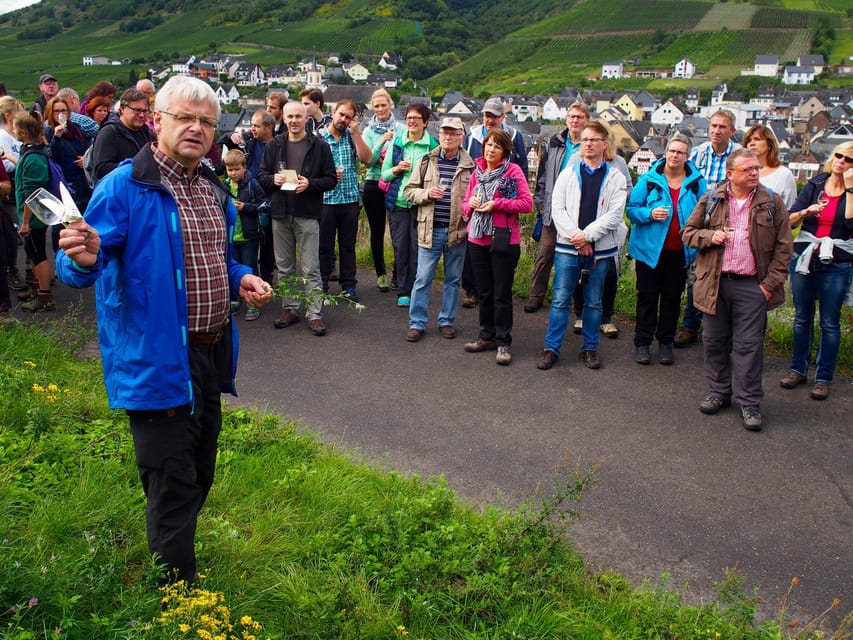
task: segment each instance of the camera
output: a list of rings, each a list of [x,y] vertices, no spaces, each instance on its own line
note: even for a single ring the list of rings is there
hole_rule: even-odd
[[[591,270],[589,269],[581,269],[580,276],[578,281],[580,285],[585,285],[589,282]]]

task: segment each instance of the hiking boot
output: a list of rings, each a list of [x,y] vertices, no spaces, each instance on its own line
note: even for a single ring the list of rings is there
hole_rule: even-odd
[[[762,417],[759,408],[756,406],[741,406],[741,412],[744,428],[751,431],[760,431],[762,428]]]
[[[377,289],[381,292],[388,292],[390,288],[389,277],[384,274],[377,277]]]
[[[535,298],[529,298],[524,305],[523,309],[525,313],[533,313],[539,310],[543,305],[542,300]]]
[[[659,344],[659,363],[663,365],[672,365],[674,362],[674,356],[672,344]]]
[[[424,335],[424,331],[420,329],[414,328],[410,328],[406,335],[406,340],[409,342],[416,342],[420,340]]]
[[[244,319],[246,321],[252,321],[257,320],[260,316],[261,312],[259,308],[255,307],[249,306],[246,312]]]
[[[9,289],[17,292],[29,290],[29,286],[25,282],[20,279],[20,276],[16,269],[16,271],[10,271],[7,277],[8,285]]]
[[[730,398],[726,397],[725,398],[711,392],[700,404],[700,411],[705,414],[709,415],[713,415],[719,412],[720,409],[729,407],[731,403]]]
[[[829,392],[829,383],[823,382],[816,382],[809,395],[812,399],[819,400],[824,400],[828,398]]]
[[[478,298],[474,295],[466,294],[463,299],[462,306],[465,308],[473,308],[477,306],[478,302]]]
[[[780,381],[780,387],[787,389],[792,389],[799,385],[807,383],[807,377],[793,371],[789,371]]]
[[[537,364],[537,368],[541,370],[548,370],[552,368],[559,358],[555,352],[548,350],[544,350],[540,360]]]
[[[497,346],[495,340],[484,340],[479,338],[476,340],[471,342],[465,343],[464,348],[466,352],[472,353],[476,353],[491,350],[496,350]]]
[[[511,350],[509,346],[497,346],[496,364],[505,366],[511,364],[512,357]]]
[[[651,361],[650,354],[650,350],[649,345],[641,345],[636,347],[635,352],[635,362],[639,364],[645,365],[649,365]]]
[[[274,321],[274,328],[279,329],[286,328],[300,321],[299,315],[288,309],[283,309],[278,319]]]
[[[56,309],[56,305],[53,297],[51,293],[38,292],[35,296],[34,299],[21,305],[22,311],[37,313],[37,312],[52,311]]]
[[[28,287],[26,289],[16,292],[17,299],[21,302],[27,302],[35,299],[36,295],[36,290]]]
[[[680,329],[676,334],[674,341],[674,346],[678,348],[684,348],[688,347],[696,342],[698,338],[698,332],[685,330],[686,329]]]
[[[317,318],[307,321],[312,334],[315,336],[324,336],[326,333],[326,327],[322,319]]]
[[[444,325],[439,327],[439,332],[442,337],[446,339],[455,339],[457,335],[456,329],[451,325]]]
[[[578,358],[587,368],[594,369],[598,369],[602,366],[596,350],[582,350],[579,354]]]

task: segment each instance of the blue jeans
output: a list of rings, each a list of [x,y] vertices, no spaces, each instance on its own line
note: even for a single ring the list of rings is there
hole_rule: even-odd
[[[572,295],[579,280],[582,269],[590,269],[589,281],[584,285],[584,303],[582,315],[583,327],[582,331],[583,343],[582,350],[597,350],[600,341],[599,332],[602,314],[602,295],[605,279],[613,263],[613,257],[595,260],[594,256],[584,256],[567,254],[557,252],[554,261],[555,272],[553,284],[554,295],[551,305],[544,349],[559,355],[570,317]]]
[[[250,267],[253,273],[257,275],[259,240],[246,240],[233,243],[232,257],[240,264]]]
[[[795,254],[791,262],[791,285],[795,310],[793,355],[790,370],[806,377],[811,357],[813,341],[815,305],[819,302],[820,314],[819,320],[820,338],[816,361],[815,382],[832,382],[841,340],[840,322],[841,308],[851,276],[851,263],[838,263],[822,264],[817,260],[813,260],[810,273],[805,275],[795,272],[796,262],[799,256]]]
[[[444,270],[445,278],[442,297],[442,304],[438,319],[438,326],[453,326],[455,321],[461,275],[466,251],[466,242],[461,242],[453,247],[448,246],[448,227],[433,226],[432,245],[430,249],[418,247],[417,272],[412,290],[409,312],[409,327],[423,330],[427,324],[431,287],[439,259],[444,255]]]

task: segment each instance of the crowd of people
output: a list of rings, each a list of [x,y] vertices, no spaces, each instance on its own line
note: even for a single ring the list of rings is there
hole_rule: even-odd
[[[599,337],[619,335],[610,318],[625,250],[635,265],[637,290],[634,359],[641,366],[651,365],[655,340],[659,364],[674,364],[674,348],[696,343],[703,322],[704,369],[709,391],[698,408],[711,415],[737,402],[745,429],[762,429],[763,342],[768,310],[784,302],[784,283],[790,275],[795,311],[793,356],[781,386],[787,390],[808,383],[816,311],[820,333],[811,398],[827,399],[839,350],[841,307],[850,288],[853,259],[853,143],[842,143],[799,194],[791,172],[780,163],[772,129],[754,125],[737,145],[733,114],[721,109],[710,118],[709,141],[694,147],[684,134],[671,135],[663,156],[634,184],[609,128],[580,100],[567,109],[566,128],[548,140],[531,194],[523,137],[505,123],[505,107],[498,98],[485,101],[482,124],[467,130],[460,118],[441,117],[435,138],[428,128],[434,114],[421,102],[407,105],[396,122],[392,97],[380,88],[370,98],[371,117],[360,127],[358,105],[343,99],[327,114],[321,90],[307,89],[294,101],[275,91],[252,117],[250,131],[216,136],[221,110],[211,86],[195,78],[173,77],[158,92],[147,78],[120,94],[111,83],[98,83],[83,99],[46,73],[39,80],[41,95],[29,110],[11,96],[0,97],[0,192],[3,208],[0,254],[0,317],[8,318],[13,290],[27,313],[54,311],[48,239],[56,255],[56,276],[69,287],[95,287],[100,347],[110,405],[127,411],[145,495],[149,547],[167,565],[163,580],[194,580],[196,518],[212,485],[223,392],[233,393],[239,342],[235,318],[256,321],[272,297],[275,280],[290,279],[305,290],[283,298],[273,323],[281,330],[305,320],[313,336],[326,335],[324,295],[337,279],[342,296],[357,302],[356,244],[361,206],[366,210],[377,289],[396,292],[396,305],[408,311],[407,342],[419,342],[427,331],[431,290],[439,260],[445,276],[437,322],[440,337],[455,339],[457,306],[478,307],[479,333],[463,345],[466,353],[494,352],[498,366],[512,363],[513,283],[523,247],[520,216],[537,213],[534,236],[538,243],[525,313],[535,313],[546,305],[551,271],[553,291],[538,369],[546,371],[558,364],[568,325],[583,336],[578,360],[589,369],[600,369]],[[52,231],[25,203],[35,190],[50,187],[59,170],[84,218]],[[390,275],[384,259],[387,220],[394,256]],[[27,256],[24,274],[19,273],[19,239]]]
[[[799,195],[793,173],[780,162],[778,144],[770,127],[752,125],[737,144],[734,114],[721,109],[710,117],[708,141],[695,146],[681,133],[670,136],[663,156],[634,184],[605,121],[595,120],[583,100],[569,106],[564,129],[546,142],[531,195],[524,138],[505,122],[505,105],[496,97],[484,102],[481,124],[467,129],[459,118],[443,117],[430,133],[434,113],[419,101],[405,106],[398,122],[391,94],[379,88],[370,99],[371,116],[359,126],[359,106],[345,99],[326,112],[322,90],[305,89],[295,101],[280,92],[270,92],[265,107],[252,114],[250,131],[224,134],[213,141],[200,160],[218,175],[236,206],[235,259],[270,284],[287,277],[304,291],[283,299],[272,324],[281,330],[304,320],[315,337],[327,334],[323,296],[337,280],[342,296],[357,302],[356,244],[362,205],[368,222],[370,253],[378,291],[395,291],[397,306],[409,310],[407,342],[419,342],[427,332],[430,294],[438,263],[443,262],[444,280],[437,326],[441,337],[455,339],[457,306],[478,307],[480,331],[463,346],[467,352],[494,351],[498,365],[512,362],[513,283],[522,247],[520,216],[536,212],[536,252],[524,312],[535,313],[545,306],[552,272],[552,295],[539,370],[556,366],[568,326],[583,338],[578,358],[587,368],[600,368],[599,337],[618,337],[619,329],[611,320],[623,258],[634,258],[637,291],[634,358],[639,365],[675,363],[675,348],[689,347],[702,334],[710,393],[700,408],[710,414],[737,399],[746,423],[760,427],[761,340],[766,326],[765,311],[783,300],[782,285],[790,274],[796,314],[794,357],[783,388],[806,384],[818,302],[820,338],[812,398],[828,398],[840,341],[840,308],[851,282],[853,206],[847,206],[853,181],[853,146],[843,143]],[[81,99],[46,73],[39,80],[41,95],[28,111],[11,97],[0,98],[0,146],[9,183],[4,201],[4,248],[8,287],[16,293],[25,311],[53,311],[47,241],[56,249],[58,230],[51,233],[22,205],[28,194],[50,182],[47,156],[59,164],[81,212],[87,208],[95,183],[157,141],[154,85],[147,78],[120,94],[110,82],[99,82]],[[234,300],[230,307],[247,321],[258,320],[262,309]],[[763,255],[759,239],[770,226],[776,231],[771,254]],[[26,277],[18,273],[18,238],[23,236],[27,262]],[[390,231],[394,265],[385,265],[385,236]],[[755,294],[752,306],[740,304],[744,293],[764,293],[763,305]],[[10,292],[0,285],[0,309],[10,308]]]

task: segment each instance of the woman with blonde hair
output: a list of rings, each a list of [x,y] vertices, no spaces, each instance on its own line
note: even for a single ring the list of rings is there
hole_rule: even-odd
[[[384,256],[384,244],[387,214],[384,202],[385,194],[379,187],[382,163],[389,147],[394,138],[406,132],[406,125],[396,121],[393,114],[394,103],[389,93],[381,87],[372,93],[370,103],[373,114],[363,132],[363,138],[372,152],[372,159],[367,169],[363,193],[364,208],[366,213],[370,232],[370,245],[373,263],[377,278],[377,288],[383,292],[390,291]]]
[[[809,396],[817,401],[828,397],[841,342],[840,317],[842,304],[850,284],[853,261],[853,142],[846,142],[837,146],[824,165],[824,171],[807,182],[790,211],[791,228],[801,225],[800,232],[794,241],[794,251],[791,262],[791,286],[795,310],[792,361],[788,372],[779,383],[783,388],[790,389],[807,382],[807,375],[812,353],[815,309],[819,304],[820,315],[819,319],[820,337],[816,360],[815,382]]]
[[[6,249],[7,267],[9,287],[16,292],[25,291],[29,289],[28,285],[21,278],[17,267],[18,249],[18,239],[17,227],[20,222],[17,210],[14,187],[11,192],[0,199],[0,208],[3,214],[0,221],[0,242],[4,242]],[[11,96],[5,96],[0,99],[0,154],[6,171],[13,187],[15,182],[15,174],[21,149],[21,143],[14,135],[14,116],[20,111],[24,111],[24,105]],[[7,274],[0,274],[1,278]]]
[[[759,178],[761,184],[781,197],[786,207],[792,207],[797,196],[796,182],[791,171],[779,161],[779,146],[773,131],[768,127],[761,125],[754,125],[748,129],[744,137],[743,146],[754,152],[758,158],[761,167]]]

